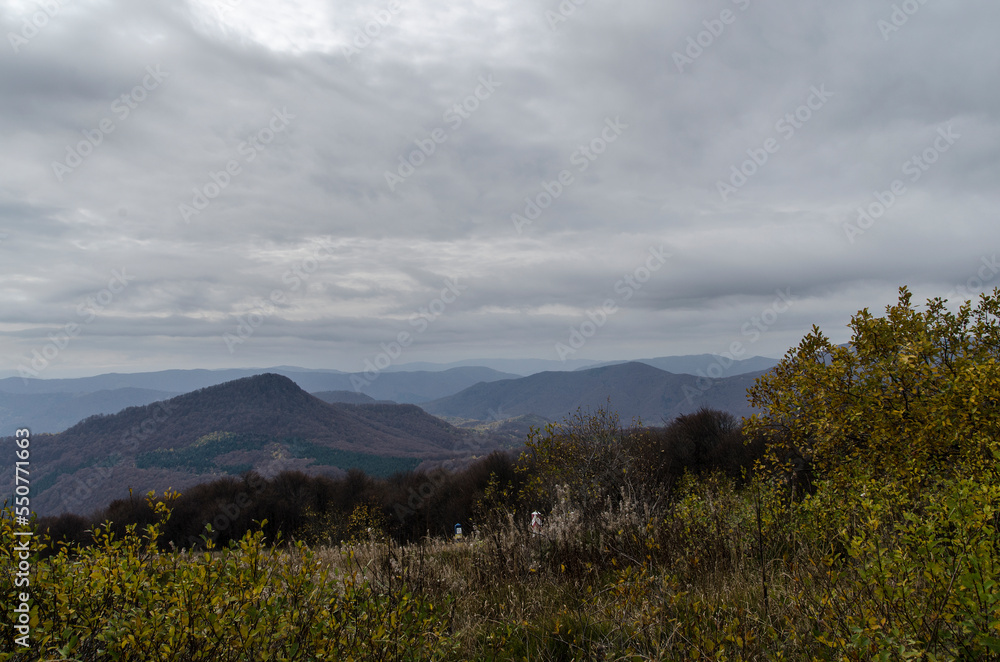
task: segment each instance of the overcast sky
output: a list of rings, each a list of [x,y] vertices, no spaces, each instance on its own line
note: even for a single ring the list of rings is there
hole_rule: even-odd
[[[815,324],[842,343],[851,314],[864,307],[880,312],[908,284],[919,300],[1000,286],[997,212],[1000,195],[1000,6],[993,0],[853,0],[792,2],[636,0],[431,1],[215,0],[2,0],[0,59],[0,372],[31,369],[41,378],[176,368],[294,365],[355,371],[366,365],[492,357],[605,360],[702,353],[781,356]]]

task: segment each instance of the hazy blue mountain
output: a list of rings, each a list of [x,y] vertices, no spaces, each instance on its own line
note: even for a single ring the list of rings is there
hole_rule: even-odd
[[[179,369],[151,372],[125,373],[108,373],[90,377],[55,379],[25,379],[14,377],[0,380],[0,392],[17,393],[90,393],[103,390],[111,390],[125,388],[139,388],[178,393],[184,393],[209,386],[266,372],[266,369],[241,369],[206,370],[202,369]]]
[[[65,430],[83,419],[96,414],[111,414],[132,406],[144,405],[171,397],[178,393],[128,387],[87,393],[49,393],[15,394],[0,392],[0,431],[24,427],[35,433],[56,433]]]
[[[501,372],[489,366],[414,363],[399,367],[429,366],[428,370],[353,374],[330,370],[309,369],[286,366],[273,369],[181,370],[138,373],[111,373],[91,377],[64,379],[22,379],[17,377],[0,380],[0,423],[7,425],[26,425],[39,432],[58,432],[91,415],[112,413],[129,406],[146,404],[169,396],[268,372],[289,377],[304,390],[311,393],[342,392],[337,401],[364,402],[364,398],[351,399],[346,393],[366,396],[372,400],[414,404],[423,404],[451,396],[479,383],[520,378],[518,371],[540,375],[537,369],[546,366],[558,366],[553,372],[565,372],[581,361],[509,360],[486,360],[495,364],[509,367],[513,372]],[[735,376],[769,369],[778,362],[772,358],[755,357],[730,363],[712,355],[649,358],[640,362],[674,374]],[[618,362],[605,365],[622,365],[628,362]]]
[[[421,405],[428,412],[438,416],[478,420],[500,420],[520,415],[533,414],[552,420],[560,420],[581,408],[594,410],[609,405],[626,422],[639,417],[646,425],[658,425],[681,414],[694,412],[702,407],[717,408],[741,417],[753,413],[746,398],[746,390],[760,373],[752,373],[714,380],[703,379],[692,375],[671,373],[642,363],[634,362],[572,372],[545,372],[521,378],[474,385],[457,394]]]
[[[423,371],[436,372],[459,367],[472,367],[476,366],[485,367],[519,376],[526,376],[546,371],[569,371],[591,367],[595,367],[600,362],[590,360],[576,359],[569,359],[565,361],[542,359],[470,359],[455,362],[443,363],[421,362],[406,363],[390,367],[387,371]]]
[[[280,374],[293,380],[303,389],[310,392],[356,390],[354,385],[360,385],[359,391],[379,400],[389,400],[401,403],[419,403],[453,394],[475,383],[519,376],[483,367],[462,367],[433,372],[384,372],[376,374],[354,374],[323,370],[307,370],[299,368],[205,370],[175,370],[141,373],[112,373],[90,377],[66,379],[23,379],[17,377],[0,380],[0,392],[19,394],[42,393],[85,393],[124,388],[139,388],[176,393],[182,393],[264,373]]]
[[[755,356],[744,359],[733,360],[712,354],[673,356],[645,359],[637,359],[633,362],[643,363],[676,374],[686,374],[713,378],[726,377],[769,370],[778,364],[779,360],[766,357]],[[629,361],[612,361],[598,364],[590,367],[601,367],[611,365],[620,365]]]
[[[439,372],[395,372],[381,373],[368,385],[362,387],[361,391],[379,400],[389,400],[401,403],[411,403],[418,404],[457,393],[473,384],[513,378],[518,378],[515,374],[499,372],[490,368],[469,366],[452,368]]]

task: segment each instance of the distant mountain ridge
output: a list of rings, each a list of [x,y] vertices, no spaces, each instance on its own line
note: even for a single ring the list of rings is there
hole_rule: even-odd
[[[384,373],[376,377],[395,392],[417,397],[437,389],[449,394],[420,405],[374,402],[372,396],[337,388],[312,396],[287,376],[267,373],[204,387],[163,401],[126,408],[117,413],[89,416],[58,435],[33,434],[32,450],[33,502],[40,513],[97,507],[126,494],[129,486],[140,490],[182,488],[207,479],[254,469],[268,474],[287,468],[338,475],[351,466],[377,473],[411,469],[422,462],[441,462],[481,454],[500,444],[516,443],[527,427],[542,419],[559,421],[579,410],[609,407],[626,423],[637,419],[654,426],[707,406],[742,416],[751,414],[745,391],[762,371],[715,379],[668,372],[644,363],[632,362],[574,371],[552,371],[488,381],[472,381],[478,376],[504,376],[488,368],[453,368],[443,372]],[[1,398],[40,398],[52,403],[93,400],[105,401],[114,394],[142,399],[156,396],[154,392],[126,388],[81,396],[63,393],[24,395],[0,394]],[[349,378],[344,374],[316,371],[299,374],[320,383]],[[0,472],[0,492],[13,492],[12,471]],[[18,427],[30,427],[31,423],[16,415]],[[460,429],[435,416],[453,419]]]
[[[638,361],[572,372],[545,372],[521,378],[474,385],[457,394],[421,405],[426,411],[437,416],[482,420],[495,420],[533,413],[551,420],[561,420],[580,408],[593,410],[608,406],[624,420],[641,419],[646,425],[658,425],[679,415],[693,412],[703,407],[725,410],[739,417],[752,414],[745,391],[763,371],[713,380],[682,374],[673,374]]]
[[[445,364],[417,363],[392,366],[390,371],[374,374],[355,373],[284,366],[275,369],[171,370],[147,373],[114,373],[74,379],[0,379],[0,426],[28,427],[37,432],[60,432],[90,415],[113,413],[130,406],[146,404],[175,395],[259,374],[272,373],[288,377],[306,391],[325,394],[320,398],[329,401],[361,403],[374,401],[425,404],[452,396],[476,384],[521,378],[517,373],[564,372],[577,368],[576,372],[630,362],[595,363],[586,360],[560,361],[536,359],[483,359],[493,366],[462,365],[475,360]],[[644,359],[639,362],[676,374],[716,377],[728,377],[770,369],[778,360],[760,357],[730,361],[713,354]],[[403,371],[408,367],[423,367],[427,370]],[[497,371],[494,367],[506,367],[514,372]]]
[[[402,403],[418,403],[450,395],[475,383],[519,376],[482,367],[459,367],[439,372],[386,372],[370,375],[333,371],[294,369],[171,370],[145,373],[112,373],[90,377],[67,379],[25,379],[14,377],[0,380],[0,393],[22,394],[39,393],[81,393],[124,388],[142,388],[177,393],[186,393],[194,390],[266,373],[277,374],[290,378],[308,392],[345,390],[358,391],[379,400],[390,400]],[[355,389],[356,382],[361,388]]]
[[[447,363],[416,362],[397,365],[387,369],[393,371],[422,371],[435,372],[463,366],[479,366],[524,376],[551,371],[580,371],[595,368],[634,362],[643,363],[669,372],[699,376],[706,375],[715,378],[768,370],[776,365],[780,360],[766,357],[755,356],[744,359],[730,359],[716,354],[698,354],[660,357],[645,359],[631,359],[608,361],[599,361],[580,359],[571,359],[564,361],[548,359],[472,359]]]
[[[445,363],[423,362],[414,362],[401,364],[390,367],[387,371],[397,372],[402,371],[417,371],[438,372],[458,367],[486,367],[502,372],[511,373],[515,376],[526,376],[540,372],[549,371],[569,371],[591,367],[596,367],[601,362],[591,360],[579,359],[569,359],[565,361],[554,359],[469,359],[465,360]]]
[[[337,475],[354,465],[374,474],[415,468],[421,461],[449,459],[483,451],[483,436],[458,429],[410,404],[328,404],[304,391],[288,378],[274,374],[264,374],[209,387],[153,404],[128,408],[114,415],[93,416],[56,435],[32,435],[32,503],[37,512],[51,514],[69,510],[87,512],[128,494],[130,487],[142,493],[150,489],[183,488],[205,480],[253,469],[269,475],[288,468]],[[0,492],[13,493],[13,471],[3,471]]]
[[[147,404],[179,394],[268,372],[263,370],[171,370],[152,373],[108,374],[82,378],[49,380],[12,378],[0,380],[0,424],[10,427],[27,427],[37,432],[58,433],[90,415],[114,413],[130,406]],[[361,397],[339,396],[339,402],[388,401],[404,403],[421,403],[456,393],[475,383],[518,376],[479,367],[462,367],[439,372],[389,373],[361,377],[369,384],[356,393],[352,375],[335,371],[290,369],[274,373],[290,378],[306,391],[353,393]]]
[[[714,379],[770,370],[780,362],[776,359],[755,356],[744,359],[731,359],[719,355],[709,354],[660,357],[649,359],[637,359],[633,361],[616,361],[600,363],[589,367],[603,367],[632,362],[643,363],[671,373],[704,376]],[[590,368],[579,368],[579,370]]]
[[[83,419],[96,414],[111,414],[132,406],[139,406],[170,398],[179,393],[127,387],[110,390],[102,390],[89,393],[56,393],[18,394],[0,393],[0,430],[4,431],[27,426],[33,433],[55,433],[65,430]]]

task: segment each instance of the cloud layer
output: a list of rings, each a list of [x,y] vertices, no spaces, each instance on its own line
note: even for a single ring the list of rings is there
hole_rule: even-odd
[[[575,330],[592,331],[570,357],[604,359],[725,351],[738,341],[748,355],[781,355],[815,324],[842,342],[850,315],[863,307],[880,310],[907,284],[920,298],[978,292],[1000,284],[996,266],[1000,128],[999,6],[987,3],[808,2],[777,7],[756,0],[638,3],[568,0],[521,4],[484,0],[452,5],[424,0],[373,2],[209,0],[151,4],[109,0],[8,1],[0,5],[0,132],[5,150],[0,165],[0,323],[2,371],[30,367],[42,377],[180,367],[297,365],[357,370],[405,331],[412,341],[394,361],[459,360],[477,356],[556,358]],[[651,271],[651,249],[670,256]],[[615,311],[586,326],[610,300]],[[775,307],[782,291],[793,303]]]

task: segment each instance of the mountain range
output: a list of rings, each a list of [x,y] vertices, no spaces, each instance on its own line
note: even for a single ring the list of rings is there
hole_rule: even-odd
[[[340,402],[388,401],[421,405],[445,399],[482,382],[494,382],[550,372],[584,371],[591,368],[623,364],[627,362],[611,362],[603,364],[581,360],[560,361],[536,359],[481,359],[444,364],[424,363],[403,364],[377,374],[348,373],[332,370],[284,366],[268,369],[181,370],[135,373],[113,373],[75,379],[23,379],[19,377],[0,379],[0,430],[29,426],[36,433],[57,433],[90,415],[114,413],[130,406],[144,405],[198,389],[267,372],[284,375],[308,392],[325,394],[320,398]],[[731,362],[714,355],[662,357],[635,361],[673,373],[699,376],[728,377],[770,369],[778,361],[760,356]],[[497,409],[494,401],[487,409]],[[730,409],[728,402],[719,407]],[[338,396],[324,395],[336,391]]]
[[[378,476],[416,468],[423,461],[440,461],[487,452],[496,446],[481,434],[456,428],[411,404],[332,404],[310,395],[285,376],[264,374],[205,388],[153,404],[127,408],[117,414],[91,416],[58,435],[32,434],[31,441],[32,506],[37,513],[88,512],[128,495],[130,487],[142,495],[148,490],[179,489],[225,475],[237,475],[252,469],[266,476],[290,469],[337,476],[354,467]],[[13,472],[3,472],[0,494],[14,493]]]
[[[671,373],[701,376],[707,376],[714,379],[770,370],[777,364],[777,360],[765,357],[756,356],[745,359],[728,359],[712,354],[660,357],[648,359],[637,359],[633,361],[616,361],[600,363],[577,370],[623,364],[631,362],[642,363]]]
[[[147,373],[111,373],[91,377],[67,379],[24,379],[17,377],[0,380],[0,430],[28,426],[33,432],[57,433],[90,415],[114,413],[130,406],[144,405],[198,389],[268,372],[286,376],[308,392],[339,392],[338,402],[363,402],[361,398],[351,399],[343,393],[365,396],[372,401],[388,401],[413,404],[425,402],[456,393],[476,383],[518,376],[481,367],[462,367],[439,371],[383,373],[374,376],[354,375],[339,372],[285,367],[271,370],[252,369],[226,370],[171,370]],[[355,390],[354,385],[363,383],[359,379],[369,382],[361,390]]]
[[[419,404],[392,402],[348,389],[319,390],[313,396],[289,377],[271,372],[243,377],[164,399],[165,392],[122,384],[143,383],[176,388],[218,377],[216,371],[171,371],[133,375],[104,375],[83,380],[51,380],[50,388],[101,388],[90,393],[54,392],[2,394],[9,429],[32,428],[32,503],[38,513],[88,512],[128,493],[129,487],[139,491],[179,489],[220,476],[240,474],[251,469],[269,475],[288,468],[339,476],[352,467],[380,475],[446,462],[450,464],[499,448],[520,445],[529,429],[607,406],[626,424],[658,425],[706,406],[742,416],[751,414],[745,391],[763,370],[716,379],[668,372],[643,362],[626,362],[577,371],[551,371],[513,378],[489,368],[457,367],[438,372],[387,373],[376,376],[389,391],[425,400]],[[107,409],[126,402],[118,413],[102,412],[86,417],[58,434],[43,434],[31,416],[66,422],[90,408]],[[334,384],[351,377],[342,373],[287,370],[310,386]],[[13,471],[0,473],[0,495],[13,493]],[[43,385],[29,382],[26,390],[39,390]]]
[[[691,375],[670,373],[643,363],[633,362],[571,372],[542,372],[527,377],[476,384],[454,395],[420,405],[429,413],[446,418],[482,420],[501,420],[520,415],[532,414],[552,420],[560,420],[578,409],[593,411],[600,407],[609,408],[617,413],[624,422],[639,420],[648,425],[660,425],[679,415],[693,412],[703,407],[724,410],[738,416],[748,416],[753,412],[747,401],[746,390],[763,371],[712,380]]]
[[[85,393],[126,388],[140,388],[175,393],[183,393],[267,372],[286,376],[308,391],[350,390],[364,393],[376,399],[408,403],[418,403],[449,395],[477,382],[517,377],[518,375],[477,366],[467,366],[432,372],[385,372],[366,375],[362,373],[347,373],[331,370],[312,370],[288,367],[266,369],[184,370],[132,373],[111,373],[90,377],[66,379],[40,379],[13,377],[0,380],[0,393],[19,394],[56,393]]]
[[[715,378],[768,370],[777,364],[778,360],[760,356],[729,360],[714,354],[691,355],[608,361],[598,361],[579,359],[568,359],[564,361],[540,359],[474,359],[445,363],[415,362],[391,366],[387,371],[421,371],[436,372],[454,368],[475,366],[491,368],[500,372],[513,373],[520,376],[528,376],[542,372],[578,371],[593,368],[632,362],[643,363],[669,372],[699,376],[706,375]]]

